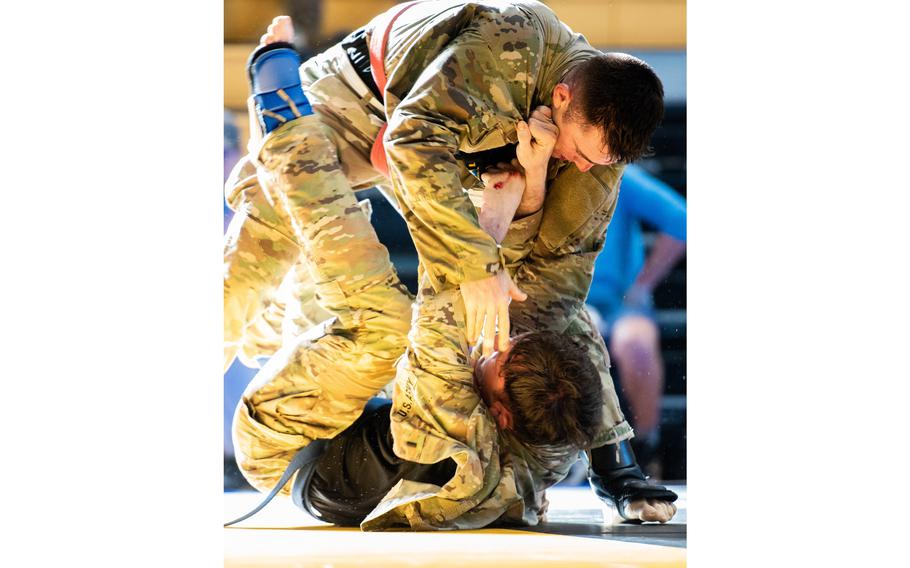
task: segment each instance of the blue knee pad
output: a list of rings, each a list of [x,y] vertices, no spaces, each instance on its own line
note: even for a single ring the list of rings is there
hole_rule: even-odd
[[[303,116],[313,114],[312,108],[302,89],[299,73],[300,57],[290,43],[279,42],[257,49],[250,57],[247,66],[258,119],[265,135],[287,122]]]

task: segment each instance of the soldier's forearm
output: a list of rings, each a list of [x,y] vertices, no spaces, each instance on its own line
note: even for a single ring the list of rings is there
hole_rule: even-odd
[[[498,243],[502,242],[512,222],[513,218],[517,216],[517,209],[524,193],[521,185],[515,184],[507,184],[503,188],[487,187],[484,191],[483,205],[480,210],[478,216],[480,226]]]
[[[445,286],[456,286],[464,282],[479,280],[497,273],[503,265],[497,242],[481,226],[474,206],[464,191],[451,151],[437,142],[408,139],[417,136],[400,126],[392,133],[404,138],[386,146],[392,184],[417,252],[431,279],[432,286],[438,290]]]
[[[520,203],[516,211],[515,218],[521,218],[533,214],[542,208],[546,193],[546,179],[547,171],[545,167],[544,169],[534,171],[530,170],[525,170],[526,187]]]

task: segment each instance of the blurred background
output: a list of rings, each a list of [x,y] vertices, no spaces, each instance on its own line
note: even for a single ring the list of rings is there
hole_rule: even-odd
[[[652,141],[654,155],[640,162],[639,185],[633,188],[628,173],[622,187],[617,211],[625,207],[627,222],[621,224],[614,220],[607,237],[623,241],[615,246],[648,259],[646,272],[652,259],[667,265],[647,296],[620,292],[618,302],[631,309],[616,309],[615,303],[603,299],[616,293],[604,279],[611,269],[602,267],[611,260],[605,252],[599,259],[589,300],[604,321],[603,331],[611,351],[612,371],[623,410],[637,432],[636,452],[647,473],[658,480],[686,480],[686,265],[682,246],[666,254],[664,244],[678,239],[679,207],[685,224],[686,166],[686,5],[684,0],[553,0],[545,2],[560,19],[600,50],[630,52],[650,64],[664,83],[666,114]],[[332,45],[397,2],[386,0],[224,0],[224,178],[244,152],[248,136],[246,59],[275,15],[287,14],[294,20],[296,32],[295,45],[305,59]],[[373,223],[406,285],[415,292],[417,257],[403,220],[375,189],[359,193],[360,198],[370,197],[373,207]],[[225,490],[249,489],[234,463],[230,437],[231,416],[243,390],[256,371],[235,361],[224,377],[224,416]],[[632,332],[621,346],[611,342],[619,328],[612,325],[610,312],[644,314],[652,323],[658,352],[651,354],[647,342],[655,340],[646,327],[640,346]],[[654,420],[645,416],[653,404],[659,428],[642,429]],[[564,483],[580,483],[583,479],[580,467]],[[654,391],[655,372],[662,375],[662,385]],[[232,213],[224,203],[225,228]],[[633,190],[642,194],[633,208]],[[639,375],[652,387],[637,385]],[[664,214],[651,214],[660,207]]]

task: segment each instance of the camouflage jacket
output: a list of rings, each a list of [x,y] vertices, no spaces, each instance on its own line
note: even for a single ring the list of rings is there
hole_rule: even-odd
[[[365,531],[401,527],[424,530],[482,527],[494,522],[536,525],[546,513],[545,489],[564,477],[577,456],[570,448],[524,446],[506,432],[500,432],[473,384],[473,368],[465,338],[464,309],[458,289],[450,286],[436,293],[424,272],[415,309],[407,355],[399,361],[393,393],[392,425],[396,454],[411,461],[430,464],[452,456],[458,467],[455,476],[443,487],[404,480],[398,483],[361,525]],[[542,211],[513,223],[503,242],[504,257],[514,278],[529,294],[528,300],[511,304],[515,332],[545,328],[577,336],[590,352],[604,383],[604,426],[592,447],[628,438],[633,433],[620,412],[609,371],[609,360],[602,338],[582,308],[592,273],[593,259],[602,246],[606,227],[616,206],[618,170],[598,167],[592,177],[599,183],[585,185],[586,191],[579,193],[576,177],[586,175],[574,168],[552,179]]]
[[[423,291],[418,297],[411,329],[411,340],[406,355],[400,360],[393,392],[392,423],[395,454],[410,461],[432,463],[450,457],[457,463],[457,471],[444,487],[402,479],[361,524],[363,530],[406,528],[414,530],[467,529],[483,527],[497,521],[536,525],[546,508],[544,490],[566,474],[578,451],[567,448],[532,448],[521,445],[505,433],[499,433],[494,420],[474,387],[472,363],[465,340],[464,309],[458,289],[448,288],[439,293],[431,290],[424,274]]]
[[[544,5],[535,1],[471,3],[444,1],[420,2],[404,12],[394,23],[389,36],[386,61],[388,83],[384,94],[388,127],[385,138],[392,186],[433,289],[484,278],[500,270],[504,260],[494,240],[480,228],[474,207],[463,189],[463,167],[455,158],[456,152],[475,153],[517,142],[516,122],[527,119],[534,107],[551,104],[552,89],[573,64],[600,53],[567,27]],[[576,181],[584,185],[598,182],[584,175]]]
[[[360,526],[366,531],[403,526],[419,530],[482,527],[495,521],[536,525],[546,511],[545,489],[563,477],[576,456],[567,448],[536,448],[520,445],[507,433],[500,433],[474,387],[472,367],[464,337],[464,316],[458,283],[482,278],[506,266],[529,299],[511,304],[513,332],[548,329],[577,336],[589,350],[604,383],[604,427],[593,447],[631,437],[631,429],[621,414],[610,375],[606,346],[582,307],[592,279],[595,256],[601,249],[616,203],[622,166],[596,166],[584,174],[571,164],[551,162],[547,194],[543,210],[513,223],[500,248],[479,226],[476,211],[463,187],[466,173],[455,157],[456,152],[474,153],[517,142],[515,125],[540,104],[550,104],[552,89],[572,63],[598,52],[557,20],[551,11],[537,2],[495,3],[430,2],[413,6],[395,22],[388,45],[386,107],[389,125],[386,145],[393,187],[420,256],[422,275],[407,355],[400,360],[393,395],[393,427],[396,454],[413,462],[432,463],[452,456],[459,468],[444,488],[402,480]]]
[[[552,90],[572,65],[600,53],[561,22],[550,9],[537,1],[471,3],[447,1],[420,2],[402,13],[390,31],[386,67],[388,78],[385,100],[388,123],[386,142],[392,186],[416,247],[430,287],[436,291],[487,276],[507,264],[518,286],[530,295],[527,301],[513,303],[510,312],[513,332],[548,329],[578,336],[589,350],[601,374],[605,390],[605,428],[596,445],[631,436],[631,430],[621,415],[609,371],[609,357],[602,339],[582,307],[592,280],[594,262],[603,245],[608,225],[614,211],[623,165],[597,166],[583,173],[570,163],[551,160],[547,196],[541,212],[513,224],[501,247],[479,227],[476,210],[464,188],[472,179],[455,153],[478,153],[517,142],[516,124],[538,106],[551,104]]]

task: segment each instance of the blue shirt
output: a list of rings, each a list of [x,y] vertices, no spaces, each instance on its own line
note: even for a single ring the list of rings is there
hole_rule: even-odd
[[[599,308],[611,309],[622,303],[622,296],[637,277],[645,263],[645,248],[640,221],[646,221],[659,231],[684,242],[686,238],[686,200],[669,186],[636,165],[630,165],[625,169],[621,182],[618,202],[608,229],[603,250],[597,258],[592,285],[587,302]]]

